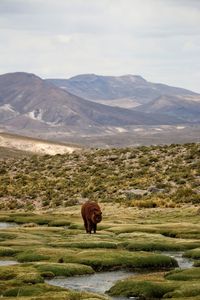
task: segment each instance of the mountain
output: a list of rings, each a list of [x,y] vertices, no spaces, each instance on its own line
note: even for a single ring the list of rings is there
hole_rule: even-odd
[[[194,97],[190,96],[177,96],[163,95],[146,104],[140,106],[135,109],[142,112],[150,113],[154,113],[163,114],[171,116],[178,117],[184,119],[193,123],[198,122],[200,122],[200,95]]]
[[[140,76],[132,75],[127,75],[115,77],[116,76],[101,76],[93,74],[84,74],[73,77],[69,79],[48,79],[48,81],[54,84],[59,87],[64,89],[80,97],[97,102],[113,106],[117,106],[134,109],[137,106],[148,103],[153,100],[159,97],[164,95],[180,97],[194,97],[199,95],[191,91],[185,89],[179,88],[157,83],[153,83],[149,82]]]
[[[89,133],[98,131],[103,132],[103,126],[120,126],[144,124],[148,125],[165,124],[172,124],[180,122],[180,120],[151,113],[151,114],[116,107],[112,107],[96,103],[83,99],[55,86],[33,74],[19,72],[6,74],[0,76],[0,125],[12,131],[20,130],[30,133],[35,131],[38,135],[43,132],[46,133],[57,132],[76,133],[85,132]]]
[[[166,143],[185,142],[199,141],[199,95],[189,91],[177,88],[169,87],[170,91],[173,95],[166,94],[167,86],[158,84],[159,88],[163,88],[163,94],[153,99],[149,98],[146,102],[141,98],[139,105],[133,109],[127,109],[100,104],[82,98],[72,94],[65,89],[61,89],[48,80],[44,80],[33,74],[21,72],[5,74],[0,76],[0,132],[8,132],[30,137],[63,142],[72,143],[95,147],[113,147],[137,145],[146,145]],[[137,76],[134,81],[141,85],[145,85],[145,80]],[[110,101],[122,102],[122,98]],[[103,100],[107,103],[110,100]],[[181,105],[182,110],[178,109]]]

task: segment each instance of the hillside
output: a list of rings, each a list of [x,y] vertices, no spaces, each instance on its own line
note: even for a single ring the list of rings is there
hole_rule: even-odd
[[[135,101],[141,104],[147,103],[152,100],[162,95],[181,96],[194,96],[198,94],[188,90],[176,87],[174,87],[162,84],[158,84],[149,82],[142,77],[137,75],[110,76],[104,76],[93,74],[81,74],[68,79],[48,79],[47,81],[54,84],[59,87],[65,89],[70,92],[80,97],[94,101],[103,100],[130,99],[134,102]]]
[[[1,146],[0,155],[0,159],[3,157],[9,157],[9,155],[14,156],[21,157],[19,156],[38,154],[48,154],[53,155],[58,154],[71,153],[74,151],[82,149],[79,146],[71,144],[64,144],[47,141],[39,139],[35,139],[27,137],[11,134],[0,132],[0,148]]]
[[[110,88],[106,88],[105,84],[111,82],[113,97],[116,97],[118,91],[123,98],[101,100],[104,104],[97,103],[81,98],[70,93],[65,89],[56,86],[46,80],[44,80],[33,74],[19,72],[6,74],[0,76],[0,127],[2,131],[30,137],[60,142],[80,144],[95,147],[129,146],[173,143],[174,141],[178,143],[199,142],[199,115],[200,108],[199,95],[187,90],[167,86],[160,84],[151,84],[139,76],[130,75],[119,77],[104,77],[100,80],[104,82],[101,88],[105,94],[105,98]],[[91,78],[91,88],[86,85],[82,87],[87,91],[96,91],[95,82],[99,80],[98,76],[88,76],[88,82]],[[138,93],[138,100],[131,105],[133,98],[127,99],[128,95],[123,93]],[[81,87],[81,82],[85,80],[85,75],[76,77],[77,85]],[[144,101],[143,97],[150,97]],[[184,128],[181,131],[176,128]],[[123,106],[127,108],[118,107],[116,106]]]
[[[140,111],[151,113],[156,113],[165,114],[166,112],[164,108],[159,110],[159,103],[157,106],[155,100],[167,96],[171,102],[175,101],[174,108],[171,104],[171,115],[168,111],[166,115],[182,118],[185,122],[188,112],[188,120],[193,121],[191,116],[193,112],[196,117],[195,112],[188,106],[194,106],[194,102],[199,111],[200,103],[200,95],[191,91],[185,89],[158,83],[153,83],[146,80],[143,77],[135,75],[111,76],[103,76],[92,74],[83,74],[67,79],[49,79],[48,81],[65,90],[86,99],[111,106],[128,108],[134,110],[137,106],[139,112]],[[152,102],[154,103],[153,109],[148,109],[148,104]],[[185,111],[181,110],[185,102]],[[176,109],[180,112],[176,114]],[[142,107],[141,111],[140,106]]]
[[[123,107],[138,112],[145,112],[149,114],[153,114],[162,115],[175,118],[176,119],[182,120],[183,123],[187,122],[196,123],[200,123],[200,95],[191,91],[181,88],[170,86],[163,84],[150,82],[139,76],[134,75],[114,76],[101,76],[93,74],[83,74],[67,79],[49,79],[47,81],[63,89],[81,97],[96,102],[114,107]]]
[[[98,200],[102,202],[117,202],[122,203],[128,206],[149,207],[173,207],[191,203],[197,206],[200,202],[200,192],[199,188],[200,182],[200,144],[175,145],[167,146],[158,146],[103,150],[84,150],[70,154],[51,156],[36,156],[19,159],[9,159],[2,161],[0,169],[0,183],[1,189],[0,196],[2,209],[10,209],[23,208],[32,209],[39,208],[43,209],[69,206],[80,203],[88,199]]]
[[[198,122],[200,121],[199,117],[200,115],[200,96],[198,97],[185,97],[175,96],[163,95],[146,104],[138,106],[136,110],[143,112],[151,113],[151,112],[163,114],[171,116],[184,118],[189,121],[193,123]]]
[[[0,77],[0,125],[12,130],[28,130],[36,133],[40,131],[40,134],[52,132],[65,132],[70,134],[78,133],[86,131],[90,132],[97,130],[102,131],[102,126],[119,126],[139,124],[160,124],[161,120],[163,124],[170,124],[177,123],[178,120],[171,118],[166,118],[160,115],[148,114],[141,112],[136,112],[126,109],[108,106],[88,101],[74,95],[49,83],[33,74],[18,72],[2,75]]]

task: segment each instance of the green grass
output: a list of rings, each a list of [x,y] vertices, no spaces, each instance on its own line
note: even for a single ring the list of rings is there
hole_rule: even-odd
[[[196,280],[200,280],[200,268],[196,267],[197,268],[193,268],[184,270],[176,270],[171,272],[165,276],[166,279],[173,280],[181,281]]]
[[[164,273],[146,274],[128,278],[117,282],[108,292],[109,295],[114,296],[137,297],[144,299],[160,299],[166,298],[193,299],[198,299],[200,296],[199,271],[194,269],[189,270],[176,270],[171,272],[164,276]]]
[[[48,260],[50,257],[46,255],[44,255],[38,254],[35,250],[34,252],[32,251],[26,251],[28,252],[19,253],[16,257],[18,261],[22,263],[26,262],[41,261]]]
[[[80,241],[82,242],[66,242],[54,243],[48,244],[53,247],[56,247],[61,248],[59,247],[68,248],[76,248],[87,249],[102,248],[113,249],[117,249],[118,246],[117,243],[104,241],[86,242],[82,241],[84,242]]]
[[[200,259],[200,248],[196,248],[198,249],[193,249],[188,251],[184,253],[184,256],[189,258],[196,259]]]
[[[116,283],[108,292],[110,296],[115,296],[134,297],[143,297],[143,299],[159,299],[161,298],[166,294],[174,290],[175,289],[173,288],[177,286],[172,283],[160,283],[144,281],[140,282],[141,281],[126,280]]]
[[[44,275],[49,273],[50,272],[55,276],[73,276],[77,275],[90,274],[94,273],[94,271],[91,267],[79,264],[67,263],[59,263],[61,264],[55,263],[48,264],[46,263],[35,264],[36,269],[44,276]]]
[[[14,256],[18,251],[14,249],[7,247],[0,247],[0,257],[5,257]]]
[[[41,299],[45,300],[54,299],[73,300],[92,299],[106,299],[106,297],[92,293],[71,291],[61,288],[52,286],[44,283],[44,279],[50,272],[53,276],[57,275],[68,276],[75,275],[90,274],[94,272],[90,267],[76,264],[56,264],[34,263],[32,264],[27,264],[12,266],[8,266],[0,267],[0,296],[8,299],[12,299],[16,298],[20,300],[37,300]]]
[[[147,253],[145,252],[131,252],[123,250],[113,251],[108,249],[105,251],[100,250],[92,251],[86,250],[72,254],[68,259],[67,255],[64,259],[66,261],[64,262],[71,261],[84,264],[89,265],[96,270],[100,271],[101,270],[110,270],[118,268],[119,269],[127,269],[125,268],[134,269],[163,269],[172,268],[177,266],[177,262],[172,258],[164,255]]]

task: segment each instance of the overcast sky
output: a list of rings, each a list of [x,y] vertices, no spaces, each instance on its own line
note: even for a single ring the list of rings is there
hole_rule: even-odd
[[[34,73],[43,78],[68,78],[77,74],[92,73],[103,75],[120,75],[129,74],[140,75],[149,81],[164,83],[189,89],[200,92],[200,0],[0,0],[0,74],[11,72],[22,71]]]

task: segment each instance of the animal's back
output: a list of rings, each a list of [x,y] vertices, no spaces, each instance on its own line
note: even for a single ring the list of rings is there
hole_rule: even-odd
[[[85,202],[82,206],[81,211],[81,215],[82,213],[83,218],[89,218],[94,211],[95,210],[96,210],[100,211],[100,207],[99,206],[96,202],[89,201]]]

